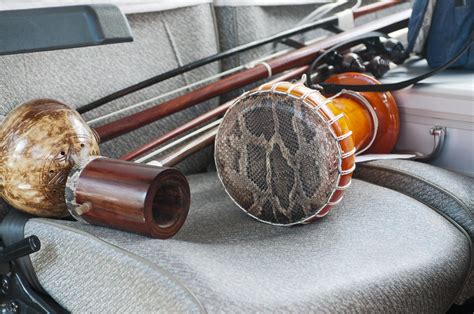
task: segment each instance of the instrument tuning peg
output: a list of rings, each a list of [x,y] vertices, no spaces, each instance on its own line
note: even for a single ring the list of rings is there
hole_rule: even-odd
[[[372,37],[367,39],[364,43],[368,49],[372,49],[379,50],[383,49],[383,42],[385,38],[380,36],[378,37]]]
[[[380,56],[375,56],[368,62],[366,62],[366,67],[367,71],[371,73],[374,77],[379,78],[381,78],[384,74],[390,70],[390,61]]]
[[[341,67],[343,71],[361,72],[365,72],[366,70],[365,66],[364,66],[362,58],[357,54],[352,52],[351,52],[344,55],[341,63]]]
[[[407,56],[406,50],[401,42],[394,38],[389,38],[385,40],[383,44],[385,52],[390,60],[396,64],[401,64],[406,60]]]
[[[326,56],[325,61],[328,65],[336,65],[341,63],[343,58],[343,56],[339,53],[336,51],[332,51]]]
[[[316,69],[315,74],[311,76],[310,81],[315,83],[319,83],[324,81],[327,79],[332,75],[336,73],[335,68],[333,65],[324,64],[322,65]]]

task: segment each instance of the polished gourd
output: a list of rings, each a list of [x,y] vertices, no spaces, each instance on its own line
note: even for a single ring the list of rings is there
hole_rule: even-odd
[[[64,188],[69,172],[78,159],[100,154],[97,136],[78,113],[59,101],[48,99],[37,99],[21,105],[10,112],[0,126],[0,196],[13,207],[37,216],[48,217],[60,217],[67,216],[68,212],[64,200]]]
[[[9,113],[0,127],[0,195],[7,203],[20,210],[40,217],[62,217],[70,215],[81,221],[133,232],[157,238],[168,238],[174,235],[183,225],[188,213],[190,204],[190,194],[189,185],[184,175],[174,168],[158,167],[111,159],[100,156],[99,140],[95,133],[85,122],[77,112],[61,102],[49,99],[39,99],[20,105]]]

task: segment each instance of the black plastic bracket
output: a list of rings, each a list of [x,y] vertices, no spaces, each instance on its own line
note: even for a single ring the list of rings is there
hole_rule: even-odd
[[[40,250],[41,243],[38,237],[34,235],[24,238],[24,227],[26,223],[32,216],[19,212],[7,204],[9,211],[0,226],[0,232],[2,239],[0,251],[0,313],[67,313],[67,311],[58,304],[44,292],[34,271],[29,255]]]
[[[21,10],[0,11],[0,55],[4,55],[80,47],[101,45],[134,41],[127,19],[117,6],[109,4],[100,5],[82,5]]]

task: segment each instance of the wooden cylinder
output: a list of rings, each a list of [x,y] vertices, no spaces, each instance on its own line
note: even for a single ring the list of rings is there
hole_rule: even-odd
[[[346,92],[336,97],[330,107],[335,113],[343,112],[349,121],[350,129],[352,130],[356,148],[359,151],[368,145],[371,137],[374,133],[376,136],[367,153],[388,154],[393,150],[398,139],[400,124],[398,108],[395,100],[393,96],[390,92]],[[380,84],[378,80],[368,75],[355,72],[349,72],[331,76],[326,82],[337,84],[371,85]],[[376,115],[377,125],[376,131],[374,128],[373,121],[370,116],[369,107],[363,104],[364,102],[369,103]]]
[[[69,175],[66,188],[66,203],[71,214],[77,219],[93,224],[136,233],[156,238],[165,239],[171,237],[177,233],[184,223],[190,207],[190,190],[186,177],[176,169],[163,167],[157,167],[100,157],[91,160],[84,165],[76,165]]]

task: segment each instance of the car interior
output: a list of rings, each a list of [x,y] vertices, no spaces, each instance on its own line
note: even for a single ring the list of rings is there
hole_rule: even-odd
[[[357,313],[474,313],[474,94],[473,1],[273,0],[0,0],[0,231],[1,241],[0,306],[3,313]],[[437,6],[454,4],[453,23],[444,22],[444,41],[471,38],[458,55],[451,48],[450,55],[435,65],[428,42],[420,51],[413,37],[415,21],[420,21],[418,38],[430,41],[435,35]],[[394,90],[388,88],[413,78],[423,79]],[[466,35],[447,35],[450,29],[465,30]],[[378,86],[380,90],[356,90],[363,85]],[[452,66],[461,59],[469,65]],[[432,13],[431,29],[426,17]],[[420,14],[422,4],[428,13]]]

